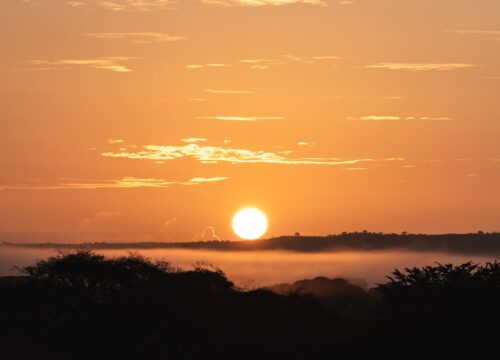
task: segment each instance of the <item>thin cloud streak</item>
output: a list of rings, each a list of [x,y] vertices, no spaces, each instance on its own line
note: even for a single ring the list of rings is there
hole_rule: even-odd
[[[32,60],[28,63],[45,68],[49,67],[51,69],[71,69],[75,67],[88,67],[97,69],[108,70],[114,72],[124,73],[133,71],[131,69],[120,63],[138,58],[132,57],[102,57],[104,58],[84,59],[75,59],[49,60]]]
[[[330,5],[327,1],[319,0],[202,0],[202,2],[209,5],[213,5],[227,7],[252,7],[271,6],[294,5],[300,4],[305,5],[321,6],[325,7]]]
[[[202,117],[197,117],[197,119],[206,119],[211,120],[226,121],[249,122],[265,121],[272,120],[282,120],[286,118],[279,116],[200,116]]]
[[[241,59],[237,61],[239,62],[238,63],[248,66],[250,70],[267,70],[274,66],[283,64],[285,62],[271,59]]]
[[[72,7],[85,7],[92,6],[99,7],[103,9],[118,12],[130,12],[135,11],[150,12],[156,10],[162,10],[170,8],[174,9],[180,2],[173,0],[69,0],[65,3]],[[298,5],[305,5],[325,7],[329,6],[329,1],[323,0],[197,0],[206,5],[224,7],[256,7],[273,6]],[[341,1],[338,3],[342,5],[352,3],[352,1]]]
[[[210,63],[208,64],[189,64],[185,66],[185,69],[191,70],[195,69],[212,68],[227,68],[232,66],[230,64],[218,63]]]
[[[337,56],[328,55],[322,56],[302,57],[297,56],[293,55],[284,55],[284,57],[295,62],[297,62],[305,64],[315,64],[319,61],[332,60],[336,60],[341,59]]]
[[[197,70],[209,68],[217,68],[244,67],[253,70],[267,70],[279,65],[288,64],[304,64],[308,65],[311,64],[328,63],[340,59],[340,57],[331,55],[320,55],[307,57],[291,55],[284,55],[281,57],[287,60],[280,59],[282,60],[259,58],[252,59],[252,58],[241,59],[234,63],[216,63],[204,64],[200,63],[188,64],[184,66],[185,69],[192,70]]]
[[[96,6],[108,10],[118,12],[128,12],[137,11],[148,12],[156,10],[162,10],[168,8],[174,2],[171,0],[80,0],[76,1],[66,1],[66,4],[73,7],[77,7]]]
[[[454,34],[463,35],[486,35],[499,36],[500,38],[500,30],[447,30],[446,32]]]
[[[395,157],[381,159],[365,158],[350,159],[334,158],[290,158],[288,152],[283,152],[277,153],[259,150],[255,151],[251,150],[212,146],[201,146],[197,144],[190,144],[181,146],[169,145],[146,145],[138,149],[130,148],[126,151],[110,151],[100,154],[105,157],[136,159],[144,159],[156,162],[160,161],[163,162],[170,160],[185,158],[193,158],[204,164],[224,163],[241,164],[273,164],[296,165],[342,165],[369,162],[401,161],[405,158]]]
[[[155,32],[117,32],[115,33],[87,33],[86,36],[99,39],[114,40],[120,40],[130,42],[136,44],[148,44],[158,42],[158,43],[169,42],[176,42],[186,40],[186,37],[180,36],[174,36],[167,33]]]
[[[478,66],[473,64],[457,63],[375,63],[377,64],[365,65],[366,68],[382,69],[393,70],[408,70],[417,72],[422,71],[446,71],[477,67]]]
[[[174,185],[184,185],[188,186],[206,183],[222,181],[227,179],[227,177],[218,177],[206,178],[198,177],[185,181],[173,181],[162,179],[148,178],[124,177],[119,179],[103,180],[68,179],[61,179],[57,181],[28,181],[16,184],[12,184],[0,185],[0,190],[49,190],[72,189],[110,189],[143,188],[165,188]]]
[[[194,138],[185,138],[180,140],[187,143],[207,142],[206,141],[208,140],[205,138],[196,138],[192,137]]]
[[[410,121],[414,120],[423,121],[452,121],[453,119],[449,117],[425,117],[427,116],[421,117],[409,116],[405,117],[395,116],[377,116],[372,115],[368,116],[354,117],[350,116],[345,119],[355,121]]]
[[[227,90],[211,89],[207,89],[205,90],[207,93],[218,94],[251,94],[255,93],[253,91],[245,90]]]

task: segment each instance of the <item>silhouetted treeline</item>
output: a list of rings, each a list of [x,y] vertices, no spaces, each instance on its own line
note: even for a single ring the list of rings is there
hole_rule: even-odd
[[[171,248],[176,249],[207,249],[225,251],[247,251],[280,250],[303,252],[321,252],[350,250],[371,251],[396,250],[425,251],[438,251],[471,255],[483,255],[500,254],[500,232],[487,233],[480,231],[476,233],[462,234],[447,234],[431,235],[427,234],[389,233],[377,233],[364,231],[362,232],[344,233],[336,235],[320,236],[284,236],[254,241],[215,241],[193,242],[152,242],[130,243],[99,242],[78,244],[72,243],[39,243],[35,244],[3,242],[6,246],[14,246],[44,248],[69,249],[87,248],[92,249],[154,249],[158,248],[165,249]]]
[[[498,326],[500,317],[500,263],[451,265],[440,265],[396,271],[386,283],[369,290],[342,279],[317,278],[250,291],[238,290],[217,268],[198,266],[189,271],[182,271],[165,262],[148,260],[137,255],[106,259],[87,250],[54,256],[22,270],[22,276],[0,278],[0,357],[7,360],[16,359],[93,359],[322,359],[372,357],[383,358],[420,356],[425,358],[469,356],[473,359],[497,355]]]

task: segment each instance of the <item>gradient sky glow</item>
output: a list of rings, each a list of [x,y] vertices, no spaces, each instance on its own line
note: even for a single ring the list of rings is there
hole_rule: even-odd
[[[1,0],[0,13],[0,241],[185,241],[216,238],[236,240],[230,226],[233,213],[244,207],[259,207],[269,218],[269,236],[295,233],[324,234],[367,229],[388,232],[458,232],[500,230],[500,0],[109,0]]]

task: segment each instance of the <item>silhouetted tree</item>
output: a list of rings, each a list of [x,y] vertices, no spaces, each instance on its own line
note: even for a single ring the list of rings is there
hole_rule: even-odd
[[[440,265],[394,271],[388,282],[368,291],[345,280],[320,277],[246,292],[236,289],[220,269],[198,263],[191,271],[180,270],[163,261],[153,261],[135,254],[111,259],[84,249],[76,252],[62,253],[23,269],[23,276],[0,278],[0,339],[1,359],[73,360],[130,359],[264,359],[314,359],[405,356],[440,357],[475,358],[496,356],[498,331],[494,326],[500,322],[500,263],[449,265]]]
[[[498,331],[487,326],[500,322],[500,262],[487,263],[483,266],[469,262],[458,266],[440,264],[394,272],[388,283],[378,286],[377,290],[382,296],[383,317],[385,330],[384,336],[391,339],[397,344],[410,347],[417,338],[426,345],[418,350],[424,352],[431,348],[442,354],[455,354],[459,356],[484,354],[492,354],[495,350]]]
[[[135,254],[123,257],[109,258],[84,250],[75,252],[63,253],[23,269],[23,277],[0,280],[0,347],[3,351],[2,359],[147,359],[170,358],[174,359],[231,358],[253,359],[264,354],[274,357],[301,358],[320,353],[329,345],[341,351],[346,338],[344,325],[315,301],[304,297],[283,296],[264,290],[245,292],[238,291],[219,269],[199,264],[189,271],[181,271],[162,261],[152,261]]]

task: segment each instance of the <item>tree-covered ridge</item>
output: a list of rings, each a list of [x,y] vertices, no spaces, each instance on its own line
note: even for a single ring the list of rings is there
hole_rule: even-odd
[[[483,255],[500,254],[500,233],[495,232],[489,233],[482,232],[463,234],[437,234],[385,233],[362,231],[347,233],[335,234],[324,236],[305,236],[298,233],[288,236],[283,236],[251,241],[222,241],[218,240],[210,241],[178,242],[149,242],[127,243],[105,242],[81,243],[24,243],[3,241],[4,246],[65,249],[191,249],[207,249],[219,251],[257,251],[282,250],[300,252],[309,252],[360,251],[376,251],[395,250],[425,252],[436,251],[469,255],[474,254]]]

